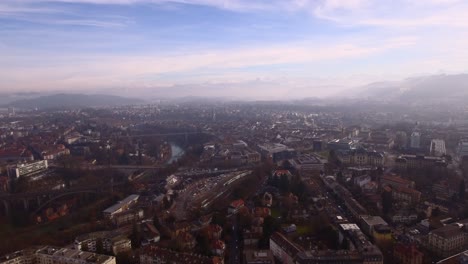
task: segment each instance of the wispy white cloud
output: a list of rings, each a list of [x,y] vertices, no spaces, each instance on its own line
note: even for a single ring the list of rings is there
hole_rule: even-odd
[[[400,0],[390,1],[352,0],[348,1],[342,0],[325,0],[313,6],[313,14],[318,18],[329,20],[344,26],[363,26],[409,28],[428,28],[436,26],[455,27],[468,27],[468,18],[465,16],[468,11],[468,4],[466,1],[452,0]]]
[[[281,68],[291,64],[307,64],[363,58],[412,45],[417,41],[414,37],[402,37],[382,40],[376,45],[357,42],[346,44],[337,43],[333,45],[310,43],[292,43],[259,48],[222,50],[209,50],[187,54],[169,55],[121,56],[91,55],[77,57],[72,55],[56,57],[45,56],[41,58],[24,56],[12,54],[1,54],[8,67],[0,67],[0,86],[14,85],[18,87],[39,90],[48,87],[84,87],[88,88],[105,87],[112,85],[124,86],[133,85],[178,85],[188,82],[214,82],[243,81],[258,78],[272,78],[278,75],[278,71],[269,71],[268,67],[273,66]],[[249,71],[250,67],[265,67],[260,73]],[[198,71],[198,76],[183,79],[186,74],[197,74]],[[173,76],[167,80],[161,77],[169,74]],[[29,78],[23,78],[26,71]],[[45,62],[38,65],[41,59]]]
[[[49,14],[61,12],[62,10],[60,9],[48,7],[42,7],[20,4],[11,2],[7,0],[8,1],[2,2],[0,2],[0,17],[5,16],[11,16],[19,14]]]
[[[73,3],[103,5],[163,4],[172,3],[178,4],[210,6],[221,9],[242,12],[268,11],[275,12],[282,12],[287,11],[294,12],[303,11],[308,12],[317,18],[332,21],[345,26],[358,26],[413,27],[449,26],[458,27],[468,27],[468,2],[460,0],[395,0],[389,1],[371,0],[247,0],[4,0],[0,5],[0,15],[24,13],[40,13],[58,11],[50,8],[37,7],[42,4],[60,3]]]
[[[23,4],[54,3],[81,4],[110,5],[122,5],[145,4],[163,4],[170,3],[192,5],[196,5],[211,6],[216,8],[237,11],[264,10],[272,10],[282,2],[278,0],[267,1],[257,0],[248,1],[250,0],[5,0],[7,4],[16,4],[20,3]]]
[[[216,8],[241,12],[269,11],[274,12],[282,12],[286,11],[295,12],[303,11],[308,12],[317,18],[332,21],[341,25],[350,26],[404,27],[424,27],[441,26],[468,27],[468,2],[460,0],[394,0],[388,1],[380,0],[256,0],[4,0],[0,5],[0,14],[44,12],[54,11],[36,6],[41,3],[74,3],[104,5],[162,4],[172,3],[179,4],[212,6]]]
[[[22,28],[13,41],[3,38],[0,44],[0,90],[9,87],[25,90],[38,90],[63,88],[90,89],[105,87],[165,87],[202,84],[212,87],[221,86],[263,87],[267,84],[282,91],[293,89],[306,89],[315,85],[323,87],[341,87],[384,79],[389,76],[405,77],[421,73],[432,73],[436,71],[468,71],[468,54],[465,50],[468,38],[462,31],[468,27],[468,2],[461,0],[303,0],[0,0],[0,18],[12,18],[41,24],[65,26],[52,29],[45,26],[39,28]],[[197,5],[213,7],[212,13],[221,10],[253,14],[281,15],[287,17],[310,15],[304,16],[303,25],[295,23],[296,27],[307,27],[319,20],[330,28],[330,33],[317,28],[320,37],[307,35],[300,41],[282,40],[271,43],[260,38],[253,44],[248,43],[236,48],[224,43],[208,47],[198,36],[189,35],[191,31],[204,30],[203,26],[198,26],[173,34],[157,34],[152,30],[145,29],[140,32],[106,29],[125,26],[133,23],[132,17],[108,15],[104,13],[92,15],[74,12],[78,6],[71,3],[96,5],[99,10],[105,5],[140,5],[155,7]],[[188,35],[186,47],[176,46],[164,51],[157,51],[161,36],[183,36],[176,41],[185,42],[184,35]],[[67,31],[67,24],[100,28],[95,30]],[[37,41],[34,45],[42,45],[40,49],[23,43],[39,39],[44,35],[53,37],[50,41]],[[269,24],[260,23],[258,32],[279,30],[274,25],[268,29]],[[161,29],[173,33],[176,29],[166,22],[167,28]],[[16,28],[8,29],[8,36],[14,36]],[[121,46],[111,44],[120,41],[125,42]],[[223,27],[222,21],[208,21],[218,23]],[[124,10],[121,6],[111,10]],[[146,33],[155,34],[147,38]],[[22,43],[19,48],[14,43]],[[246,28],[238,27],[241,32]],[[307,24],[307,19],[314,21]]]
[[[0,18],[3,18],[42,24],[57,25],[83,26],[96,27],[121,27],[131,23],[129,18],[124,17],[120,17],[104,15],[97,17],[91,17],[86,14],[82,14],[76,13],[76,11],[70,8],[60,6],[41,5],[39,1],[18,0],[18,1],[5,0],[0,3]]]

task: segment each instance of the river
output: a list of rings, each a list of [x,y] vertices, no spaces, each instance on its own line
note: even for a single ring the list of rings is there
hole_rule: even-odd
[[[170,144],[171,148],[171,157],[167,162],[167,164],[171,164],[173,162],[178,160],[185,152],[182,148],[174,143],[171,142]]]

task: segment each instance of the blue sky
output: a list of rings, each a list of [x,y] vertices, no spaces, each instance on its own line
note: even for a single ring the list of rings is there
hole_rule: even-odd
[[[127,95],[142,95],[150,93],[154,96],[199,95],[275,98],[330,95],[371,82],[402,79],[414,76],[444,73],[465,73],[468,69],[468,2],[460,0],[220,0],[1,0],[0,5],[0,91],[62,91],[103,92]]]

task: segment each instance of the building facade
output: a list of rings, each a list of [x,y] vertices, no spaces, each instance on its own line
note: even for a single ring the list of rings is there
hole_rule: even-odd
[[[50,246],[47,246],[32,250],[25,250],[4,256],[0,258],[0,264],[116,264],[115,257],[106,255],[92,253],[90,252],[84,252],[79,250],[66,248],[62,248]]]
[[[428,243],[429,249],[439,256],[446,257],[459,253],[464,250],[468,247],[468,234],[466,228],[468,223],[468,219],[465,219],[456,223],[450,224],[440,228],[434,230],[429,233],[428,238]]]
[[[10,178],[18,178],[22,176],[26,176],[46,170],[48,167],[48,161],[46,160],[41,160],[39,161],[32,162],[26,163],[19,163],[16,165],[8,168],[8,173]]]

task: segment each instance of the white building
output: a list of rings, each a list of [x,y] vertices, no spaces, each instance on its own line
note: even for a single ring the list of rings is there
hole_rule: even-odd
[[[133,194],[120,201],[116,204],[108,208],[103,211],[104,216],[109,219],[112,219],[116,214],[121,213],[131,208],[132,205],[136,204],[139,198],[139,195]]]
[[[115,257],[111,256],[80,251],[78,250],[66,248],[62,248],[50,246],[46,246],[35,250],[32,249],[24,250],[0,257],[0,264],[116,264]]]
[[[430,151],[431,155],[436,156],[441,156],[446,155],[446,150],[445,141],[441,139],[433,139],[431,142]]]
[[[48,167],[48,161],[46,160],[41,160],[39,161],[32,162],[26,163],[19,163],[13,167],[9,167],[8,170],[9,177],[14,178],[18,178],[21,176],[25,176],[43,171],[47,169]]]
[[[74,248],[78,250],[93,252],[96,252],[98,248],[98,244],[101,243],[102,248],[105,252],[109,253],[113,253],[114,255],[131,250],[131,241],[125,236],[116,232],[110,231],[102,231],[98,232],[90,233],[79,236],[75,239]]]

